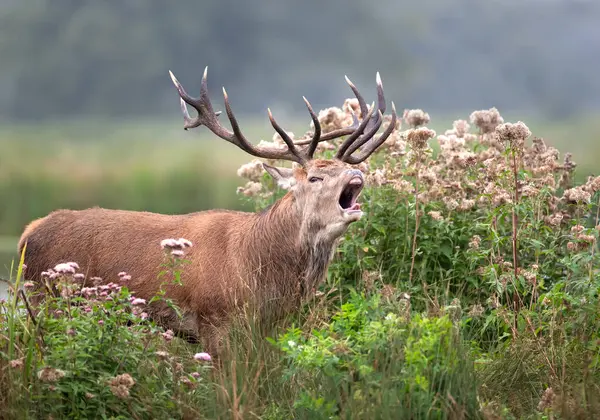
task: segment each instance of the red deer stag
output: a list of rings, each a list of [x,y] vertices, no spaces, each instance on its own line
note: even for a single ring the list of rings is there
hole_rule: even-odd
[[[297,169],[281,168],[263,164],[265,170],[276,180],[292,185],[286,195],[269,208],[259,213],[219,210],[202,211],[183,215],[165,215],[153,213],[94,208],[78,211],[58,210],[32,222],[26,227],[18,245],[19,253],[27,243],[25,259],[28,279],[39,281],[42,271],[66,261],[76,261],[87,278],[100,277],[106,283],[117,278],[119,271],[125,271],[132,277],[126,285],[140,298],[149,299],[156,294],[162,281],[157,275],[165,257],[159,243],[166,238],[184,238],[194,243],[185,256],[191,262],[182,269],[182,285],[168,284],[165,294],[180,307],[183,317],[179,318],[163,303],[155,302],[146,310],[154,320],[192,340],[202,339],[209,349],[214,349],[228,324],[228,318],[236,309],[248,304],[258,309],[259,319],[271,322],[292,310],[323,280],[338,240],[352,223],[360,219],[362,214],[357,198],[364,184],[364,174],[353,166],[365,160],[389,137],[396,125],[396,113],[393,103],[391,121],[379,138],[375,136],[382,124],[386,106],[381,81],[377,74],[378,105],[369,108],[355,86],[346,78],[360,106],[362,122],[355,115],[351,126],[323,134],[319,121],[308,101],[304,99],[314,125],[314,134],[295,143],[268,112],[270,122],[287,147],[261,147],[251,144],[242,133],[223,88],[225,109],[233,131],[228,130],[219,122],[208,95],[206,69],[202,79],[199,99],[189,96],[172,73],[171,78],[179,94],[185,130],[203,125],[216,135],[256,157],[296,162]],[[313,159],[318,142],[347,136],[332,160]],[[198,117],[190,118],[186,103],[196,109]]]

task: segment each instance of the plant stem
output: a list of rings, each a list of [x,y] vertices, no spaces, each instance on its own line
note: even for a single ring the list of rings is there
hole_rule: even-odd
[[[413,285],[412,284],[413,273],[415,262],[416,251],[417,241],[417,235],[419,227],[420,220],[419,207],[419,183],[420,161],[418,158],[416,168],[415,194],[415,228],[412,242],[412,246],[411,265],[409,275],[409,284]]]

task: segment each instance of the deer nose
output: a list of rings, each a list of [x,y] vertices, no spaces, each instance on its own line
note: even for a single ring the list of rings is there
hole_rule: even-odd
[[[363,175],[362,171],[355,169],[350,169],[345,172],[349,175],[356,176],[363,178],[364,174]]]

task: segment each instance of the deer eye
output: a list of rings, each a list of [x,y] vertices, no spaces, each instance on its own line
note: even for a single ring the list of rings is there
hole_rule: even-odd
[[[309,178],[309,182],[313,183],[319,181],[323,181],[323,178],[319,177],[314,177],[314,176]]]

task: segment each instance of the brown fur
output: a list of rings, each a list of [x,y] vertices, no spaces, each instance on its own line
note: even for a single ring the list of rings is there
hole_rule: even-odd
[[[59,210],[28,224],[19,242],[19,252],[27,242],[25,259],[28,279],[39,280],[41,272],[62,262],[75,261],[88,278],[94,276],[103,278],[105,282],[116,281],[119,271],[125,271],[133,277],[127,285],[137,296],[148,300],[155,295],[162,280],[157,277],[165,258],[159,242],[167,238],[186,238],[194,243],[185,256],[191,263],[184,266],[182,273],[183,286],[167,285],[167,295],[177,303],[184,313],[183,321],[178,320],[165,305],[154,305],[150,310],[151,316],[166,327],[195,338],[203,338],[213,350],[230,316],[238,308],[249,305],[255,309],[263,322],[270,324],[298,306],[323,280],[337,241],[351,223],[361,216],[344,214],[337,203],[341,193],[352,177],[361,176],[359,171],[340,161],[315,160],[294,171],[265,166],[268,172],[277,179],[293,176],[296,182],[287,194],[270,208],[260,213],[250,213],[222,210],[205,211],[183,215],[172,215],[94,208],[79,211]],[[324,179],[318,182],[308,182],[315,175]]]

